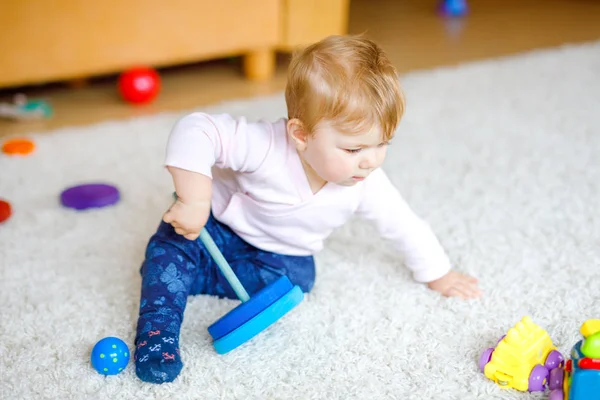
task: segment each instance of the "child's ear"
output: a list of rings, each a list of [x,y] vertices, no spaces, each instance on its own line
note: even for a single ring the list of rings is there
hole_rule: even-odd
[[[287,125],[287,132],[288,134],[295,144],[297,151],[304,151],[307,146],[308,134],[305,130],[304,126],[300,120],[295,118],[288,120]]]

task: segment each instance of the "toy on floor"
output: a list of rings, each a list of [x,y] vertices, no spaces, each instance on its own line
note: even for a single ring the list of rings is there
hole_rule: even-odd
[[[495,348],[488,348],[482,354],[479,361],[479,367],[486,377],[494,381],[502,388],[512,388],[522,391],[542,391],[546,388],[551,371],[558,368],[562,367],[564,359],[562,355],[553,344],[547,332],[534,323],[531,318],[526,316],[507,332],[505,336],[500,339]]]
[[[303,293],[299,286],[293,286],[287,277],[283,276],[254,295],[250,297],[214,242],[207,230],[203,229],[200,235],[201,240],[242,303],[210,326],[208,330],[213,339],[213,345],[218,354],[223,354],[229,352],[252,338],[282,317],[302,301],[304,297]]]
[[[101,374],[106,375],[114,375],[120,373],[128,364],[130,357],[130,353],[128,347],[121,339],[114,337],[106,337],[96,343],[91,353],[91,362],[94,369]]]
[[[121,95],[124,100],[130,103],[137,104],[142,104],[151,102],[159,93],[161,85],[160,77],[156,70],[148,67],[138,67],[127,70],[120,75],[118,82],[118,88]]]
[[[5,154],[14,155],[27,155],[32,153],[35,149],[35,144],[30,140],[22,138],[16,138],[14,139],[10,139],[4,142],[2,146],[2,150]]]
[[[92,208],[97,208],[109,206],[118,202],[120,198],[119,190],[115,186],[99,183],[91,183],[87,184],[77,185],[66,189],[60,194],[61,204],[66,207],[81,210]]]
[[[37,119],[50,117],[52,114],[52,110],[49,104],[42,100],[36,100],[28,101],[26,95],[18,94],[14,96],[13,103],[0,103],[0,117],[15,120]]]
[[[466,0],[440,0],[438,7],[438,11],[443,15],[453,17],[458,17],[467,14],[468,8]]]
[[[0,223],[2,223],[9,219],[12,213],[12,209],[10,203],[4,200],[0,199]]]
[[[567,361],[565,368],[552,373],[550,379],[550,400],[596,400],[600,399],[600,320],[588,320],[581,327],[580,332],[584,338],[576,343],[573,347],[571,353],[571,359]]]

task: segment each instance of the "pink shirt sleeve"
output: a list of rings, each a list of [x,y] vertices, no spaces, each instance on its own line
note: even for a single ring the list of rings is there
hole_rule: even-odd
[[[246,172],[252,172],[256,170],[262,165],[273,145],[273,129],[269,124],[260,122],[254,123],[248,123],[245,118],[235,119],[227,114],[217,115],[210,115],[198,112],[186,116],[179,120],[171,131],[167,145],[165,165],[196,172],[212,178],[211,169],[214,166],[221,168],[229,168],[235,171]]]
[[[401,196],[399,192],[389,180],[383,170],[379,168],[370,175],[365,181],[365,188],[362,200],[357,210],[358,215],[373,221],[382,237],[391,240],[397,249],[403,254],[407,267],[412,270],[414,279],[419,282],[429,282],[444,276],[451,268],[450,262],[443,248],[433,232],[427,224],[415,214]]]

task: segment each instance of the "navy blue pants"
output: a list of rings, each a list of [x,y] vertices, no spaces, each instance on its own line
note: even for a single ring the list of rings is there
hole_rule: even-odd
[[[200,240],[191,241],[176,233],[171,225],[162,222],[152,237],[147,247],[145,260],[141,268],[142,282],[140,309],[136,339],[142,334],[152,331],[165,331],[178,336],[188,296],[200,294],[214,295],[219,297],[237,299],[235,293]],[[244,241],[227,226],[218,221],[211,215],[205,227],[210,234],[244,287],[250,296],[283,275],[287,276],[293,284],[298,285],[305,293],[312,289],[315,278],[315,264],[312,256],[290,256],[277,254],[260,250]]]

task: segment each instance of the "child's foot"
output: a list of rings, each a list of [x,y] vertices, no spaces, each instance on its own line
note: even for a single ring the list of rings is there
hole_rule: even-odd
[[[179,352],[178,339],[178,335],[173,334],[165,331],[156,330],[141,334],[138,338],[134,357],[136,366],[136,375],[143,381],[153,383],[159,383],[172,382],[179,374],[183,366]]]

